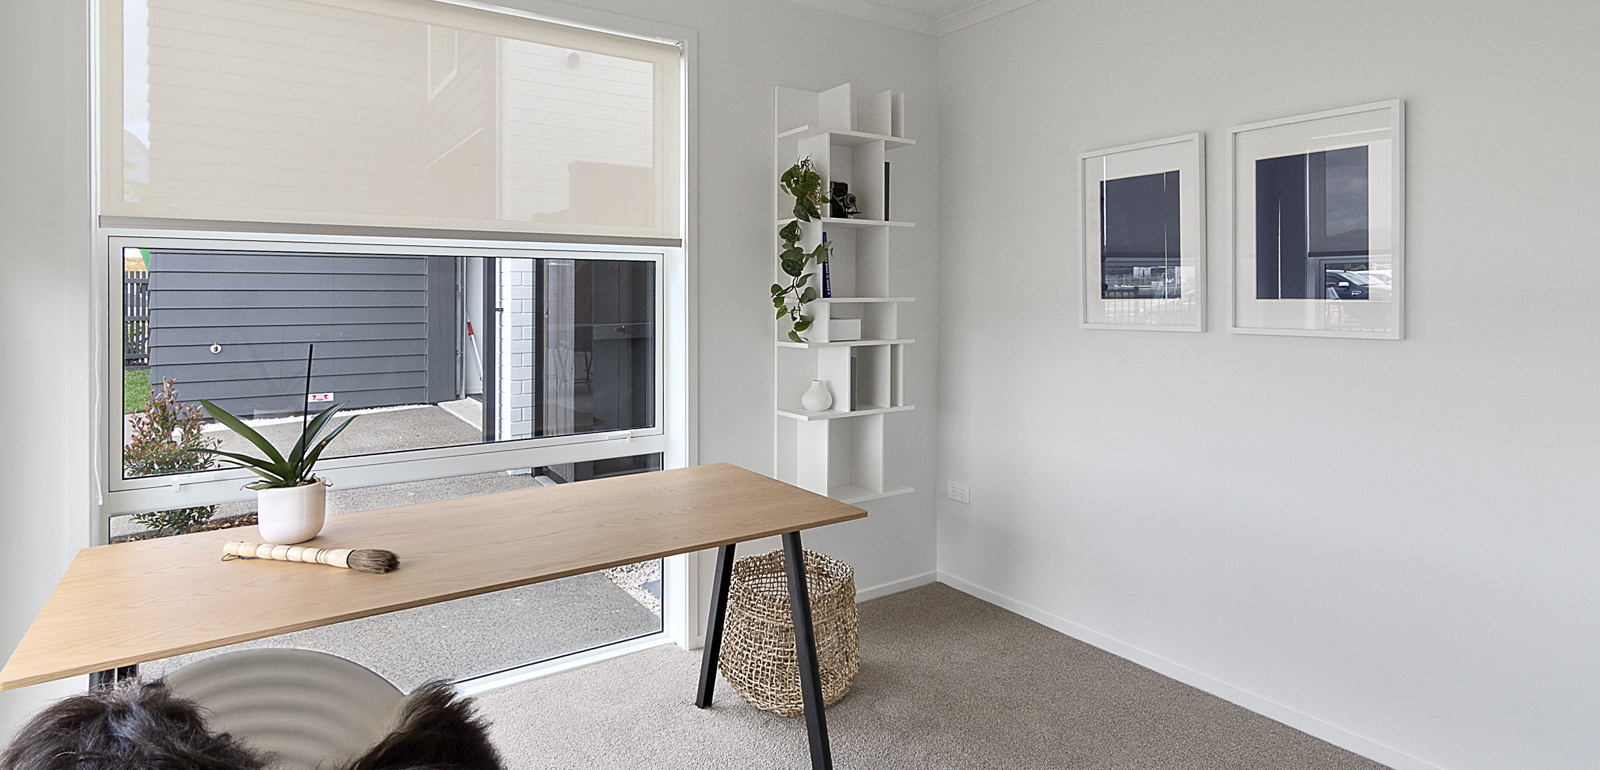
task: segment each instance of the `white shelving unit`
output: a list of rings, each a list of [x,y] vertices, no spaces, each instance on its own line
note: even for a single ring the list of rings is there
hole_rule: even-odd
[[[861,213],[855,218],[826,218],[802,225],[802,249],[811,250],[826,236],[833,248],[829,265],[831,296],[807,304],[802,312],[815,319],[802,344],[787,339],[787,319],[775,322],[775,465],[778,479],[851,504],[914,491],[885,477],[885,438],[889,415],[914,409],[905,399],[905,351],[915,340],[900,335],[899,307],[915,298],[891,295],[889,263],[894,230],[913,227],[914,223],[892,220],[893,162],[887,152],[916,143],[903,136],[903,98],[889,92],[858,98],[847,84],[820,93],[780,87],[775,90],[774,242],[774,282],[789,282],[777,264],[777,229],[792,220],[793,199],[777,189],[777,177],[800,158],[810,155],[824,179],[824,190],[833,181],[847,182]],[[801,396],[815,379],[826,383],[835,403],[828,411],[812,412],[801,407]],[[857,319],[861,326],[861,339],[829,340],[829,320]],[[811,282],[822,293],[820,271]]]

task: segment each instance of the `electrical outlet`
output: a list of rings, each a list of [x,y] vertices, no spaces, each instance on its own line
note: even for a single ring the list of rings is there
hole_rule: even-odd
[[[967,483],[949,478],[947,481],[947,497],[962,503],[970,503],[969,488]]]

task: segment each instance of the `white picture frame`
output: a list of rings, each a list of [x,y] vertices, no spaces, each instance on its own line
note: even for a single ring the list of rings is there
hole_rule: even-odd
[[[1238,126],[1229,130],[1230,330],[1239,333],[1399,340],[1404,334],[1405,129],[1403,101],[1395,99]]]
[[[1080,321],[1082,328],[1198,332],[1205,331],[1206,240],[1204,135],[1198,132],[1080,154],[1079,159],[1082,294]]]

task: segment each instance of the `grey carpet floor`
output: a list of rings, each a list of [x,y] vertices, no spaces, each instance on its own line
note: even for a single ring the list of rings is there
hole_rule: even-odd
[[[1380,765],[942,585],[936,584],[861,604],[861,671],[849,695],[827,712],[836,768],[866,770],[950,768],[1221,769],[1372,770]],[[809,768],[803,719],[776,717],[745,704],[720,678],[712,708],[702,711],[692,706],[699,654],[665,646],[480,695],[479,708],[493,723],[493,738],[513,768]]]

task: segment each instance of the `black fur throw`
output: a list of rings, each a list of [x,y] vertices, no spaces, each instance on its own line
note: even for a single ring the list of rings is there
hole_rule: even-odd
[[[265,770],[272,758],[254,752],[228,734],[211,734],[206,728],[199,706],[171,694],[162,683],[127,682],[114,687],[64,699],[29,720],[0,758],[0,770]],[[400,726],[374,748],[341,770],[503,770],[500,757],[487,738],[487,723],[477,716],[469,698],[458,698],[447,683],[435,681],[418,688],[404,703]]]
[[[210,734],[195,703],[173,696],[162,683],[129,683],[65,699],[45,709],[24,726],[0,759],[0,770],[262,770],[268,763],[226,734]]]

